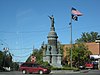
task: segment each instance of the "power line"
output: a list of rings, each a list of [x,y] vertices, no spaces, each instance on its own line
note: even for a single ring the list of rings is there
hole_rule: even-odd
[[[0,33],[8,33],[11,34],[9,33],[13,34],[16,33],[14,34],[19,33],[17,34],[24,33],[41,33],[49,31],[47,30],[36,30],[32,31],[27,31],[15,32],[4,31],[0,31]],[[57,28],[56,30],[62,30],[67,28],[65,27],[61,28]]]
[[[41,33],[49,31],[47,30],[35,30],[33,31],[26,31],[16,32],[12,32],[4,31],[0,31],[0,33],[5,33],[14,34],[19,33],[17,34],[24,33],[22,34],[27,33]],[[83,26],[83,27],[78,27],[80,28],[79,29],[87,28],[94,27],[96,28],[97,27],[93,25],[89,26],[88,25],[86,26],[84,28],[84,25],[80,25]],[[57,31],[61,31],[67,28],[65,27],[61,27],[63,28],[56,28]]]
[[[34,49],[32,48],[16,48],[18,49],[14,48],[16,49],[12,48],[14,49],[8,49],[11,50],[25,50]]]
[[[18,55],[13,55],[13,57],[20,57],[21,58],[26,57],[31,55],[29,54],[25,55],[20,56],[22,55],[18,56],[20,55],[16,56]]]

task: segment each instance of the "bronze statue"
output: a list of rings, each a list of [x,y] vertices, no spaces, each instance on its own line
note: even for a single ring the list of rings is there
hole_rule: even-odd
[[[54,27],[54,19],[53,15],[51,16],[47,16],[50,18],[52,27]]]

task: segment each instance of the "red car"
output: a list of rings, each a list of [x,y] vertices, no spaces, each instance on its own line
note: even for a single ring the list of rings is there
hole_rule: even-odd
[[[93,69],[93,63],[89,62],[85,64],[85,68],[88,69]]]
[[[39,65],[40,64],[32,63],[23,63],[20,67],[20,71],[21,69],[22,73],[26,74],[27,73],[37,73],[42,74],[47,73],[48,74],[52,71],[49,69],[44,67]]]

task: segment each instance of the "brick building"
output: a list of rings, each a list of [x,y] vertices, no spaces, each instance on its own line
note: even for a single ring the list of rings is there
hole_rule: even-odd
[[[92,53],[92,55],[100,55],[100,43],[98,42],[93,42],[91,43],[84,43]],[[67,52],[67,48],[70,48],[72,46],[69,44],[64,44],[63,47],[63,51],[64,49],[63,54],[63,60],[67,58],[69,56],[70,56],[69,52]],[[68,60],[70,60],[69,58]]]
[[[100,43],[92,42],[94,43],[86,43],[86,45],[87,45],[89,50],[91,51],[93,55],[99,55],[100,53]]]

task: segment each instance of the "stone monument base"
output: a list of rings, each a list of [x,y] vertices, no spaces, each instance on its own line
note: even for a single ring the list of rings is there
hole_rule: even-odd
[[[47,62],[54,67],[62,68],[60,67],[62,67],[61,62],[61,54],[52,54],[52,58],[50,58],[51,55],[44,56],[43,59],[44,62]],[[51,63],[50,61],[51,59]]]

